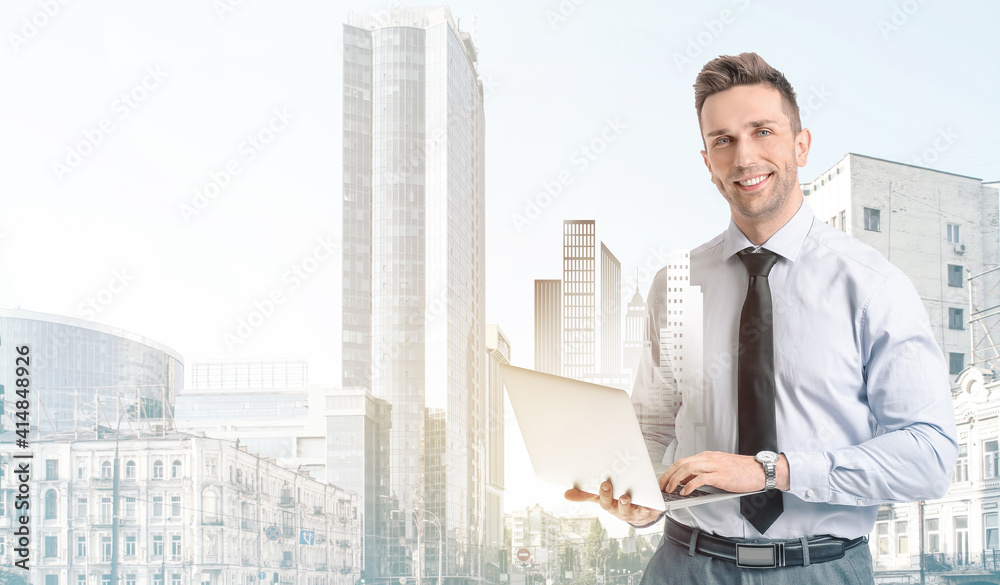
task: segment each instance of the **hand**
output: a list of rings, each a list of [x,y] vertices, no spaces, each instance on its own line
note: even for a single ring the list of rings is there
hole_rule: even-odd
[[[680,483],[685,485],[681,495],[688,495],[694,490],[705,485],[736,493],[752,492],[764,489],[766,477],[763,467],[753,456],[739,455],[729,453],[706,451],[693,456],[677,460],[659,479],[660,490],[668,493],[674,491]],[[776,466],[776,488],[783,490],[789,490],[789,475],[787,459],[782,453]]]
[[[600,504],[602,508],[621,520],[637,526],[648,524],[658,519],[662,512],[653,509],[632,504],[630,498],[627,494],[616,500],[612,498],[612,484],[609,479],[601,484],[601,495],[596,495],[573,488],[565,492],[564,497],[568,500],[576,502],[592,502]]]

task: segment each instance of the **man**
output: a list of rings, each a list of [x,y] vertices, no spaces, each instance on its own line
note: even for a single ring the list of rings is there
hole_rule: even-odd
[[[715,58],[702,69],[695,82],[695,101],[705,150],[701,153],[712,180],[731,207],[730,228],[690,254],[691,285],[702,287],[704,309],[704,369],[694,380],[680,385],[683,404],[676,413],[676,425],[664,419],[654,388],[673,384],[659,378],[659,330],[669,324],[668,288],[680,286],[658,274],[648,294],[650,351],[642,358],[632,398],[654,464],[662,490],[669,492],[683,484],[683,495],[705,485],[741,493],[770,489],[763,493],[668,513],[664,538],[645,571],[642,585],[669,583],[873,583],[872,563],[865,536],[872,531],[879,503],[936,499],[946,492],[957,455],[956,430],[943,354],[933,338],[924,307],[908,278],[873,249],[817,220],[803,200],[796,169],[806,164],[811,142],[810,130],[801,128],[794,91],[784,76],[753,53]],[[567,500],[599,502],[604,509],[635,526],[651,525],[662,516],[656,511],[631,504],[627,495],[613,500],[610,482],[605,482],[599,495],[569,489]]]

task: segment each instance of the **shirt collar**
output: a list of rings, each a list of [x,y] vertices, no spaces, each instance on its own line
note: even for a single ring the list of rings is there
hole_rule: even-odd
[[[794,262],[813,224],[814,214],[803,199],[800,207],[792,218],[765,242],[762,247]],[[723,261],[727,260],[742,249],[754,246],[739,228],[731,217],[729,226],[724,233],[725,238],[723,252]]]

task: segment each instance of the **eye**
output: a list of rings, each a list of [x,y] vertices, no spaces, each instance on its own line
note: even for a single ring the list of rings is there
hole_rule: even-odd
[[[763,136],[771,134],[771,132],[770,130],[762,129],[758,131],[758,134]]]
[[[717,145],[722,145],[728,143],[729,139],[724,137],[717,139],[715,143]]]

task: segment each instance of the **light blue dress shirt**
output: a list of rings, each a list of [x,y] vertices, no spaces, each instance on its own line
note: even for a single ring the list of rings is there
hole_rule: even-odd
[[[790,490],[784,493],[784,511],[763,537],[778,540],[828,534],[852,539],[872,532],[879,504],[940,498],[947,490],[957,455],[956,428],[944,356],[933,336],[926,310],[909,279],[874,249],[818,220],[804,202],[793,218],[762,246],[780,256],[769,276],[774,317],[777,444],[789,461]],[[659,328],[669,326],[670,287],[679,285],[658,273],[648,295],[650,349],[642,357],[631,397],[657,474],[677,459],[705,451],[737,452],[737,357],[740,314],[748,286],[747,272],[735,253],[753,245],[732,221],[724,233],[690,253],[690,285],[702,287],[704,350],[701,376],[680,386],[681,402],[675,418],[663,415],[663,388],[678,388],[659,371]],[[740,515],[738,498],[669,513],[679,522],[727,537],[758,538],[762,535]]]

